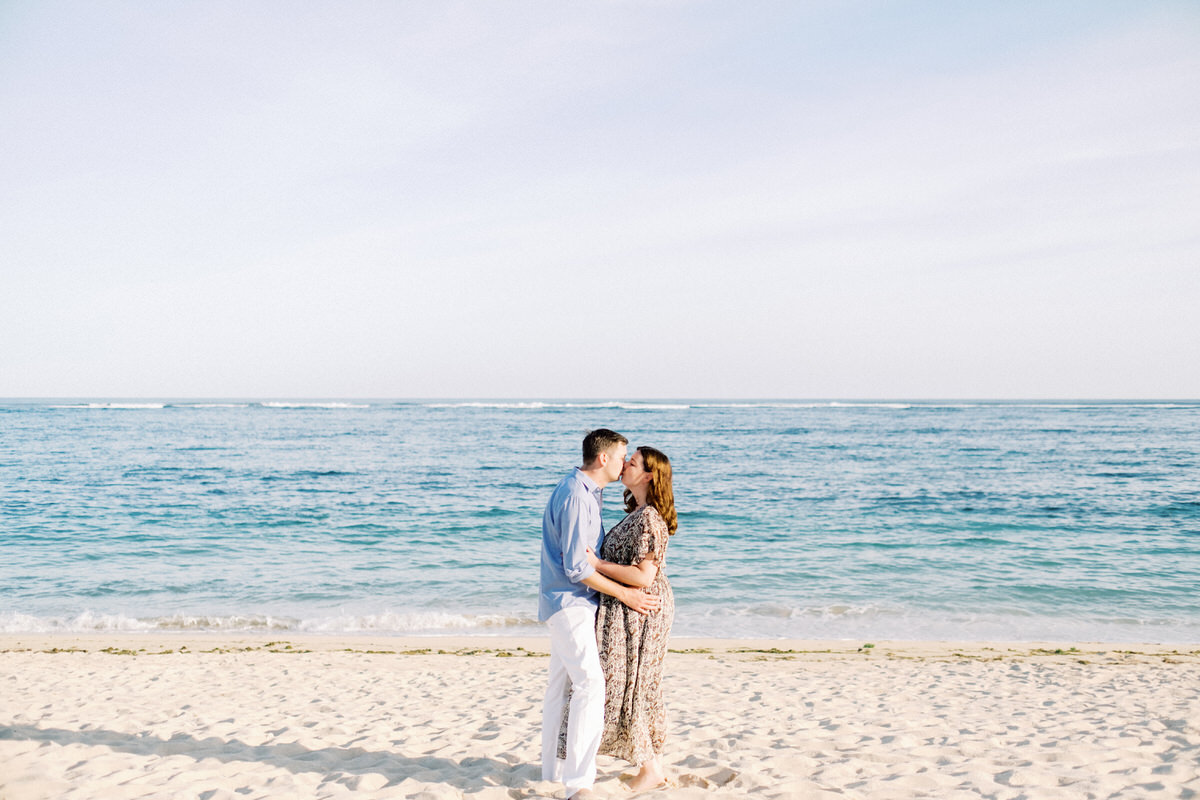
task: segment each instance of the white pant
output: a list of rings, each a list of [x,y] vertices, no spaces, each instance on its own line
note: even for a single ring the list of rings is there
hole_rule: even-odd
[[[599,658],[595,629],[596,614],[593,607],[567,607],[553,614],[547,622],[550,634],[551,649],[548,686],[543,707],[542,756],[543,779],[563,782],[568,798],[581,789],[593,787],[596,775],[596,757],[603,729],[605,681]],[[570,696],[565,762],[557,759],[557,745],[564,706],[569,692]]]

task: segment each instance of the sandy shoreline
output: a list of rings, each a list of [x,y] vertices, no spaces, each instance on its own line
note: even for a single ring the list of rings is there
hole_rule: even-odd
[[[0,800],[44,798],[522,798],[554,796],[555,785],[539,781],[537,738],[548,641],[539,637],[413,637],[67,634],[0,635]],[[1069,643],[840,642],[681,639],[673,639],[666,684],[672,729],[664,759],[676,786],[648,796],[689,798],[912,797],[1067,798],[1200,796],[1200,646]],[[629,766],[602,758],[598,790],[623,795],[618,777]]]

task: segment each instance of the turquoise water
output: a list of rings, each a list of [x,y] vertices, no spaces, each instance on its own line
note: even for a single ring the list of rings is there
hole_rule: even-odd
[[[327,403],[2,401],[0,405],[0,631],[229,630],[427,634],[541,632],[535,621],[540,514],[553,485],[578,459],[579,440],[588,429],[605,425],[667,452],[675,464],[680,525],[667,564],[678,602],[677,635],[832,638],[1071,640],[1200,642],[1200,403],[907,403],[701,402],[493,403],[349,401]],[[619,486],[606,492],[606,524],[621,518]]]

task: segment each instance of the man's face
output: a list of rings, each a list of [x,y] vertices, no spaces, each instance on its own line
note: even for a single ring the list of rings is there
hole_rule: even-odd
[[[607,462],[604,466],[604,474],[608,481],[612,482],[619,479],[624,468],[627,454],[627,445],[622,443],[615,446],[606,453],[607,457]]]

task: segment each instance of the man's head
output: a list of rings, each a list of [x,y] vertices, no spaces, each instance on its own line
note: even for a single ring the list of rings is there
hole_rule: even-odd
[[[628,442],[626,437],[609,429],[601,428],[592,431],[585,436],[582,447],[583,467],[585,471],[598,473],[610,482],[618,479],[624,466]]]

